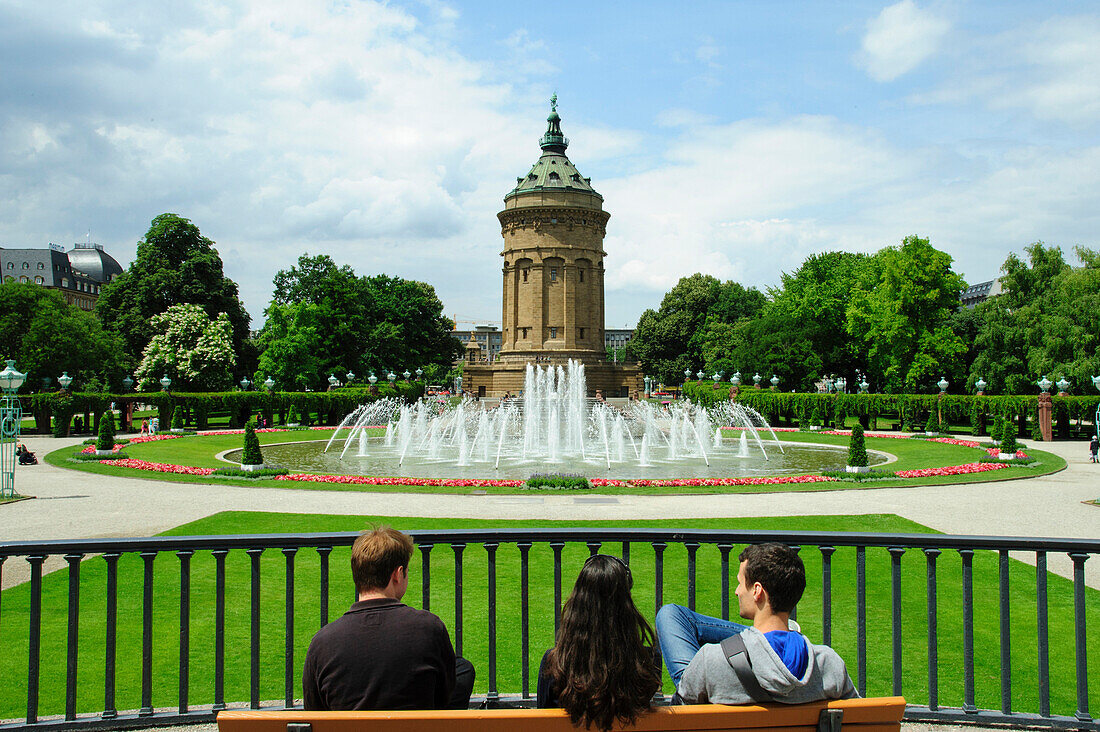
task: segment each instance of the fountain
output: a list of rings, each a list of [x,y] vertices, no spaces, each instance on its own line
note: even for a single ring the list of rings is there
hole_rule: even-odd
[[[584,364],[570,360],[567,365],[549,366],[526,365],[523,395],[490,410],[468,397],[452,405],[425,399],[409,405],[392,398],[366,404],[346,416],[322,450],[313,442],[264,448],[276,462],[311,471],[423,477],[526,477],[533,472],[557,471],[621,477],[715,477],[791,473],[844,468],[844,451],[824,446],[783,446],[759,412],[729,401],[708,410],[688,402],[665,406],[646,401],[631,402],[620,408],[587,396]],[[385,427],[382,437],[368,437],[368,427]],[[738,428],[740,434],[724,437],[723,428]]]

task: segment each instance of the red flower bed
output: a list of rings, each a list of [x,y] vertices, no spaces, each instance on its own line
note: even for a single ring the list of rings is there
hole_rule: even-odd
[[[896,471],[896,475],[900,478],[919,478],[939,476],[963,475],[1001,469],[1010,467],[1002,463],[986,463],[976,462],[961,465],[936,468]]]
[[[275,480],[313,482],[363,485],[429,486],[454,487],[519,487],[525,483],[521,480],[477,479],[420,478],[337,475],[296,474],[274,476]]]
[[[134,459],[102,460],[100,464],[158,472],[202,476],[214,474],[215,469],[156,463]]]
[[[124,444],[115,444],[112,449],[113,452],[117,452],[129,445],[139,444],[147,442],[181,438],[181,435],[148,435],[142,436],[140,435],[136,437],[130,438],[128,443]],[[80,452],[84,454],[90,454],[95,452],[96,448],[94,443],[83,448]]]
[[[591,483],[596,487],[612,486],[617,487],[623,487],[628,485],[650,487],[730,486],[753,485],[792,484],[838,481],[837,478],[815,475],[794,476],[723,478],[679,479],[634,479],[629,481],[606,479],[592,479]]]
[[[998,457],[1000,452],[1000,448],[996,447],[986,449],[987,454],[993,457]],[[1019,448],[1014,455],[1014,458],[1024,460],[1028,459],[1028,456]]]

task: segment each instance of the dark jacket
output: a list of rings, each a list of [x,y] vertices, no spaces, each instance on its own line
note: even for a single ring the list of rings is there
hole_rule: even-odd
[[[438,617],[429,612],[408,607],[399,601],[384,598],[355,602],[345,614],[320,630],[311,641],[303,668],[304,706],[306,710],[378,710],[446,708],[455,684],[455,656],[446,628]]]

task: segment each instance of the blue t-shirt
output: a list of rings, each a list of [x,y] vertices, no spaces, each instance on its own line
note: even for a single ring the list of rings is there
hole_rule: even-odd
[[[807,643],[801,633],[793,631],[771,631],[764,634],[770,645],[794,676],[801,679],[805,673],[808,661]]]

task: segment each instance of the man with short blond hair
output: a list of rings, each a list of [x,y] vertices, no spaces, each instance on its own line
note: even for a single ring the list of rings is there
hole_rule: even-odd
[[[308,710],[373,710],[467,708],[474,680],[474,667],[462,657],[456,659],[447,630],[440,619],[428,611],[413,609],[400,602],[408,587],[408,568],[414,545],[409,536],[384,525],[361,534],[352,545],[351,566],[358,599],[343,616],[322,628],[311,641],[303,668],[304,707]]]

